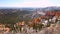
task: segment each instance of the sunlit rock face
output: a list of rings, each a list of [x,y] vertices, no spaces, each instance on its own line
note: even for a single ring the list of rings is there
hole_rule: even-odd
[[[60,34],[60,24],[54,25],[56,24],[52,24],[50,27],[44,28],[44,29],[40,31],[40,33],[45,34]]]

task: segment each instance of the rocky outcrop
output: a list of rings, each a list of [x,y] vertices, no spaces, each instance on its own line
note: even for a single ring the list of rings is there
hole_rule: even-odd
[[[56,25],[51,25],[51,26],[46,28],[42,30],[41,29],[41,34],[60,34],[60,24]]]

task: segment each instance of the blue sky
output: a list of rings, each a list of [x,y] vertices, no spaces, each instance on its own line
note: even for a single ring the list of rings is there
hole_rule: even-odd
[[[0,7],[42,7],[55,6],[60,6],[60,0],[0,0]]]

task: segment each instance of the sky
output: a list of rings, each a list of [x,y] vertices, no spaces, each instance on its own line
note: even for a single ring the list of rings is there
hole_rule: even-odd
[[[0,7],[43,7],[56,6],[60,6],[60,0],[0,0]]]

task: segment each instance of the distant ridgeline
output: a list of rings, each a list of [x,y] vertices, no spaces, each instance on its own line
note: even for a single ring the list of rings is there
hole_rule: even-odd
[[[1,9],[0,7],[0,23],[7,24],[13,24],[20,21],[24,20],[27,21],[31,19],[32,15],[33,14],[37,11],[42,11],[48,13],[46,14],[54,14],[52,15],[56,14],[57,11],[57,15],[60,15],[60,8],[58,7],[48,7],[46,8],[15,8],[11,9],[13,8],[7,9],[3,9],[5,8]],[[51,12],[52,13],[50,13],[50,12]]]

